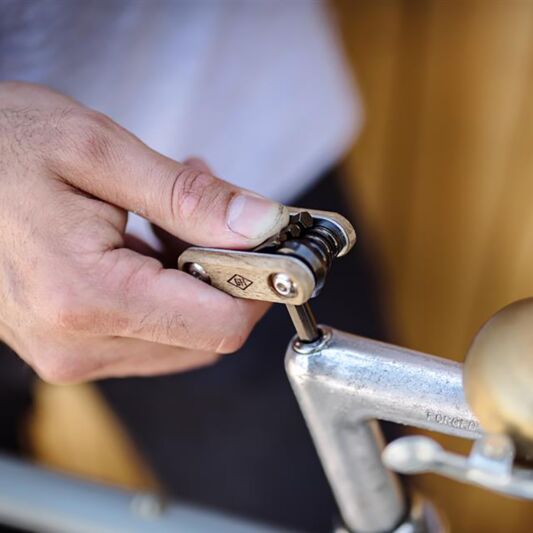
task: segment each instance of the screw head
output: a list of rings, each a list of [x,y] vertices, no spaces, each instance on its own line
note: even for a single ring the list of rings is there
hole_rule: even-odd
[[[277,273],[272,275],[271,280],[271,284],[274,291],[278,294],[283,297],[293,297],[297,295],[298,291],[296,286],[293,280],[287,274],[283,273]]]
[[[188,263],[185,268],[188,273],[194,277],[198,279],[207,283],[211,283],[210,277],[205,270],[200,264],[196,263]]]

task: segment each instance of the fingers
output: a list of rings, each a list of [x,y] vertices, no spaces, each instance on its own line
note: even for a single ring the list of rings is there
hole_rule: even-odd
[[[184,165],[156,153],[105,116],[82,107],[76,102],[38,86],[0,84],[0,100],[8,106],[0,121],[9,142],[0,145],[9,172],[0,183],[4,231],[0,232],[0,247],[9,254],[0,261],[0,294],[5,295],[0,318],[0,336],[9,342],[43,378],[53,382],[68,382],[98,376],[143,374],[174,371],[199,362],[210,362],[216,353],[228,353],[240,348],[267,305],[233,298],[177,270],[167,270],[138,242],[124,237],[127,210],[135,211],[183,240],[214,246],[244,248],[257,244],[288,223],[287,208],[213,177],[205,163],[195,159]]]
[[[124,271],[126,276],[121,275],[120,279],[128,279],[127,288],[121,283],[111,282],[109,293],[120,306],[117,310],[117,315],[123,319],[116,322],[118,327],[111,334],[142,339],[149,341],[194,349],[222,353],[230,353],[239,349],[246,340],[254,326],[268,308],[267,304],[233,298],[186,274],[172,269],[147,269],[142,265],[144,258],[120,251],[110,252],[121,255],[122,265],[117,265],[117,272]]]
[[[190,165],[179,163],[153,151],[132,135],[103,115],[86,110],[73,117],[69,116],[69,141],[54,154],[54,172],[70,184],[97,197],[141,215],[175,235],[188,242],[202,245],[241,248],[252,247],[277,232],[288,223],[288,210],[282,205],[235,186],[212,175],[204,164],[194,159]]]
[[[46,308],[47,315],[54,317],[51,327],[62,338],[73,335],[81,336],[110,335],[140,339],[148,341],[199,350],[222,353],[230,353],[240,348],[255,324],[268,308],[267,304],[234,298],[182,272],[172,269],[163,269],[158,261],[124,248],[106,251],[98,262],[98,268],[84,284],[79,295],[74,293],[71,287],[64,288],[64,295],[54,293]]]
[[[215,354],[233,353],[242,346],[255,324],[269,307],[266,303],[235,299],[180,271],[163,269],[158,261],[127,249],[116,249],[105,253],[98,263],[98,273],[91,275],[85,270],[86,279],[76,284],[68,283],[58,284],[42,292],[45,303],[33,317],[30,330],[23,343],[17,346],[19,353],[38,373],[44,380],[54,383],[67,383],[102,377],[126,375],[148,375],[182,370],[216,361]],[[112,346],[102,347],[102,339],[115,337]]]

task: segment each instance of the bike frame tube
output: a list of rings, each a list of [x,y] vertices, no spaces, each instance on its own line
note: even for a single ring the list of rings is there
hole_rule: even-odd
[[[154,494],[135,493],[57,473],[0,454],[0,523],[29,531],[37,531],[41,533],[173,533],[177,532],[196,533],[278,533],[282,531],[279,527],[265,525],[200,507],[174,501],[162,501]]]
[[[300,343],[294,342],[288,348],[286,358],[287,372],[335,495],[346,526],[352,531],[359,533],[375,533],[394,530],[408,513],[406,499],[397,476],[383,465],[381,458],[383,439],[377,420],[389,421],[465,438],[477,438],[480,434],[479,424],[467,406],[463,393],[461,364],[410,350],[330,329],[324,328],[326,334],[323,344],[308,352]]]

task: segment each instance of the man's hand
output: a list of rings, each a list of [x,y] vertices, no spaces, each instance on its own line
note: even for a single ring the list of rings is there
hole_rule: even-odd
[[[0,337],[31,365],[44,380],[63,383],[110,376],[143,375],[179,371],[215,361],[219,355],[238,350],[267,307],[261,303],[235,299],[179,271],[163,268],[160,262],[125,247],[124,234],[128,210],[139,214],[184,241],[200,245],[237,248],[252,247],[281,229],[288,222],[288,211],[278,204],[238,188],[211,175],[196,164],[184,165],[158,154],[108,118],[66,97],[38,85],[7,82],[0,84]]]

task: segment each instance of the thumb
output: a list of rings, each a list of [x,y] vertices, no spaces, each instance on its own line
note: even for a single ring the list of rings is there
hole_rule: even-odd
[[[212,175],[204,164],[199,164],[197,159],[192,165],[182,164],[153,151],[137,138],[106,117],[97,113],[89,112],[84,124],[78,133],[77,140],[74,145],[62,150],[54,166],[55,173],[72,185],[101,199],[138,214],[183,240],[198,245],[241,248],[254,247],[287,225],[289,217],[287,207],[229,183]]]

